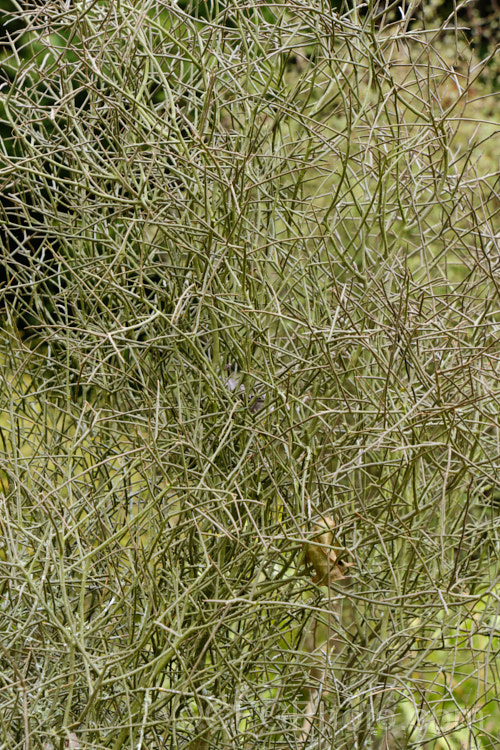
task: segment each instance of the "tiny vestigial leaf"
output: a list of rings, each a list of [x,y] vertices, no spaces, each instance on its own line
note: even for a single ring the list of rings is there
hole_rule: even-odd
[[[307,563],[313,566],[316,574],[312,579],[313,583],[321,585],[327,585],[333,581],[340,580],[346,577],[348,568],[350,564],[344,561],[341,556],[341,547],[338,543],[334,533],[335,523],[332,518],[326,517],[314,525],[318,533],[305,546],[305,555]]]

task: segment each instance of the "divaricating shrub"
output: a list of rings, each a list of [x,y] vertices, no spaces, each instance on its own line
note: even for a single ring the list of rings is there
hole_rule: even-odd
[[[453,24],[433,30],[403,16],[383,17],[380,2],[334,9],[323,1],[275,3],[233,0],[203,6],[151,0],[136,2],[54,2],[17,4],[2,40],[0,233],[2,275],[0,499],[1,670],[0,725],[1,748],[192,748],[378,748],[496,748],[498,739],[497,516],[499,452],[498,174],[494,122],[483,117],[482,63]]]

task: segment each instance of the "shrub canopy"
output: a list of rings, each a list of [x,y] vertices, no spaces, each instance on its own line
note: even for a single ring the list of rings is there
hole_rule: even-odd
[[[494,748],[498,739],[496,670],[498,597],[496,513],[499,458],[498,172],[491,166],[493,123],[480,120],[474,105],[488,61],[477,61],[451,20],[431,30],[410,22],[411,13],[377,3],[336,10],[321,0],[277,4],[238,0],[200,5],[159,0],[89,2],[29,4],[7,21],[1,64],[1,239],[3,260],[0,411],[2,648],[0,723],[1,748],[319,748]]]

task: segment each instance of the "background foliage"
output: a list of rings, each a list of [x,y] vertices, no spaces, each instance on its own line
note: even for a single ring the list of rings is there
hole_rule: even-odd
[[[498,746],[498,475],[499,457],[498,156],[488,83],[495,74],[492,46],[479,59],[465,32],[414,3],[415,16],[381,4],[229,2],[205,3],[121,2],[57,2],[12,4],[5,17],[1,67],[2,156],[0,165],[3,327],[0,333],[1,592],[0,747],[44,748],[494,748]],[[302,547],[330,517],[336,525],[335,554],[351,564],[346,578],[315,583]]]

